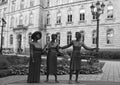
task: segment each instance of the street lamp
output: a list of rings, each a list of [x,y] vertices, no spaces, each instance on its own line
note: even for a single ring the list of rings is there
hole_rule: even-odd
[[[97,23],[97,30],[96,43],[96,48],[97,48],[96,52],[100,51],[99,50],[99,19],[100,15],[104,13],[104,9],[105,5],[102,1],[102,3],[99,1],[97,1],[96,4],[91,3],[93,4],[90,6],[92,15],[96,17]]]
[[[5,27],[6,22],[3,17],[1,20],[2,27],[1,25],[1,44],[0,53],[2,56],[2,52],[3,46],[2,48],[3,40],[3,27]]]

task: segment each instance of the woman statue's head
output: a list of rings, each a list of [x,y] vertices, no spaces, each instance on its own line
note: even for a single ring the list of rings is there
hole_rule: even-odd
[[[43,34],[39,31],[35,31],[31,36],[31,38],[33,41],[37,41],[37,40],[41,39],[42,35]]]
[[[52,34],[51,37],[52,40],[56,40],[57,38],[57,34]]]
[[[77,32],[75,33],[76,39],[80,39],[81,37],[81,36],[80,32]]]

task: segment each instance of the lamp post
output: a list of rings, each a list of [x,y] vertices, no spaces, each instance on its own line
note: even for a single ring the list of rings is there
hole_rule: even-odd
[[[3,17],[1,20],[2,27],[1,25],[1,44],[0,53],[2,56],[2,52],[3,46],[2,48],[3,40],[3,27],[5,27],[6,22]]]
[[[97,48],[96,52],[100,51],[99,50],[99,19],[100,15],[104,13],[104,9],[105,5],[103,2],[101,4],[100,1],[97,1],[96,4],[92,4],[90,7],[91,9],[92,15],[96,17],[97,23],[97,27],[96,32],[97,30],[96,43],[96,48]]]

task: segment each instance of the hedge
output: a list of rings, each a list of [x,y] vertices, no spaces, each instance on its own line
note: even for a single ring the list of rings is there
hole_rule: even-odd
[[[83,51],[80,53],[92,56],[95,56],[99,59],[120,59],[120,51],[99,51],[98,53],[94,51]],[[72,55],[72,50],[67,50],[63,52],[65,53],[64,54]]]

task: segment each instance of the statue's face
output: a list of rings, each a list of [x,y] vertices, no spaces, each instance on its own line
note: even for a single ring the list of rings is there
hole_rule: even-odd
[[[37,34],[36,37],[38,39],[42,38],[41,37],[40,34]]]
[[[77,32],[76,33],[76,38],[79,39],[81,38],[81,34]]]
[[[52,39],[54,40],[57,39],[57,35],[52,35]]]

